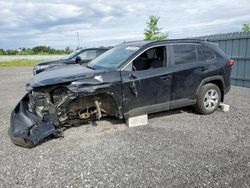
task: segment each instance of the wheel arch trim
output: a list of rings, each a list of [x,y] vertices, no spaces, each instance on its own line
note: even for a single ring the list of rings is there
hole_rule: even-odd
[[[221,84],[222,88],[216,84],[220,89],[221,91],[221,98],[222,102],[224,100],[224,96],[225,84],[224,80],[222,76],[214,76],[210,77],[203,79],[198,87],[197,91],[196,92],[195,96],[197,96],[203,86],[208,83],[213,83],[213,81],[217,81],[221,82]]]

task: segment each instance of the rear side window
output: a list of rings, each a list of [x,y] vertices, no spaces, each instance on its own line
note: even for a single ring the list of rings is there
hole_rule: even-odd
[[[193,63],[197,62],[197,58],[196,49],[194,44],[175,44],[177,45],[173,45],[173,49],[174,55],[175,64],[180,64]]]
[[[201,45],[197,45],[198,61],[202,61],[211,60],[215,58],[215,56],[211,49],[209,47]]]

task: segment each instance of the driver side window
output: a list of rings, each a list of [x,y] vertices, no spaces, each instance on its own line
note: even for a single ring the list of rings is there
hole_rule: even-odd
[[[97,57],[96,50],[89,50],[85,51],[78,55],[79,56],[81,57],[81,60],[91,60],[96,58]]]
[[[165,65],[166,53],[166,48],[163,46],[159,47],[155,47],[148,50],[144,52],[132,62],[132,69],[135,71],[139,71],[151,69],[160,68],[164,66]]]

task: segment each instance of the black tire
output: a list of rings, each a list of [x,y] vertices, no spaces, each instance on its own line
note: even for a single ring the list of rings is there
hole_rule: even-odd
[[[203,85],[202,87],[198,93],[197,98],[197,102],[195,106],[195,110],[199,113],[204,115],[213,113],[218,107],[220,103],[221,99],[221,92],[218,86],[214,84],[210,83]],[[214,93],[216,94],[217,93],[216,97],[218,95],[217,99],[217,100],[209,98],[211,99],[208,100],[213,100],[212,102],[208,101],[207,102],[207,97],[209,96],[209,92],[211,95],[210,94],[210,98]],[[215,92],[213,93],[214,90]],[[213,95],[212,97],[214,97],[215,98]],[[212,92],[212,94],[210,93]],[[208,103],[210,104],[207,104]]]

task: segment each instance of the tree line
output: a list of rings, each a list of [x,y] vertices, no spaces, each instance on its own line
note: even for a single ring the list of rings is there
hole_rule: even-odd
[[[63,50],[52,48],[48,46],[37,46],[32,48],[28,48],[10,49],[6,50],[2,49],[0,49],[0,55],[53,55],[68,54],[72,52],[74,50],[72,50],[68,47],[67,47]]]

